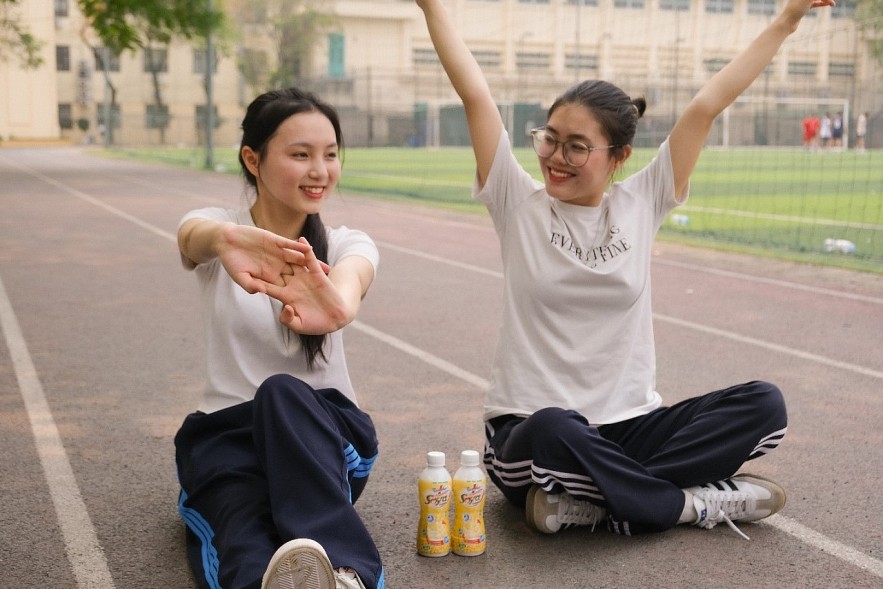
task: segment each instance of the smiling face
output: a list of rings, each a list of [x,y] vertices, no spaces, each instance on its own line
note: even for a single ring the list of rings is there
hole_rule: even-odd
[[[258,198],[256,204],[263,219],[288,220],[319,212],[326,197],[332,193],[340,177],[341,169],[338,145],[333,125],[325,115],[317,111],[307,111],[290,116],[281,123],[260,154],[247,147],[242,148],[243,160],[256,179]]]
[[[594,150],[589,155],[587,162],[582,166],[576,167],[567,163],[562,152],[560,145],[550,157],[538,157],[545,182],[547,192],[554,198],[572,204],[586,206],[598,206],[613,174],[625,158],[618,162],[614,155],[614,151],[609,149]],[[566,103],[556,108],[551,114],[545,129],[562,142],[570,140],[580,141],[590,147],[600,147],[609,146],[610,142],[601,125],[589,109],[577,103]]]

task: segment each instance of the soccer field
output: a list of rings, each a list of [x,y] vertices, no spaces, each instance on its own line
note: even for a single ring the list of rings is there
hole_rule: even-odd
[[[703,153],[692,179],[691,195],[687,204],[675,210],[660,232],[662,238],[842,267],[883,272],[883,152],[811,151],[796,149],[707,149]],[[388,199],[403,199],[482,213],[484,208],[470,199],[474,165],[471,148],[350,148],[345,150],[341,193],[362,193]],[[199,167],[205,157],[196,149],[155,149],[124,150],[125,155]],[[633,173],[653,157],[656,149],[635,149],[623,174]],[[215,161],[229,172],[238,173],[235,149],[215,150]],[[530,173],[541,179],[535,154],[530,149],[518,149],[516,155]]]

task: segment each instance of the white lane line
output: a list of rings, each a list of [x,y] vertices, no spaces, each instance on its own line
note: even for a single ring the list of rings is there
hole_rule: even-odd
[[[883,561],[870,556],[813,530],[788,517],[777,514],[765,519],[762,523],[772,526],[790,535],[798,540],[868,572],[883,579]],[[460,368],[447,361],[391,335],[380,331],[359,321],[353,321],[350,326],[370,336],[380,340],[394,348],[425,362],[454,377],[458,378],[484,391],[489,384],[487,380]]]
[[[808,292],[821,295],[841,298],[883,305],[883,298],[806,285],[782,280],[750,275],[733,271],[701,266],[694,264],[658,258],[654,258],[653,263],[674,267],[746,281],[773,285],[779,287]]]
[[[112,589],[114,585],[104,553],[98,541],[96,532],[90,518],[60,436],[3,283],[0,277],[0,324],[11,356],[13,367],[31,426],[38,454],[65,544],[67,554],[79,588]]]
[[[728,331],[672,317],[653,313],[654,319],[710,334],[742,343],[762,348],[783,354],[790,355],[806,360],[826,365],[843,370],[883,380],[883,372],[858,365],[835,360],[827,357],[799,350],[789,347],[742,335]]]
[[[833,540],[789,518],[776,514],[762,521],[764,523],[770,525],[796,538],[801,541],[829,554],[854,565],[878,577],[883,578],[883,561],[867,555],[841,543]]]

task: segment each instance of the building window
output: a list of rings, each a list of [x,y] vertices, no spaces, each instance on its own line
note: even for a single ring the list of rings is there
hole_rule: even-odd
[[[671,10],[676,11],[685,12],[689,11],[690,5],[690,0],[660,0],[659,7],[663,10]]]
[[[328,35],[328,76],[331,78],[340,79],[345,77],[345,36],[341,33],[332,33]]]
[[[205,105],[195,105],[195,117],[196,129],[200,131],[204,130],[206,127],[206,115],[207,113]],[[213,104],[212,113],[212,117],[213,129],[217,129],[222,124],[218,115],[217,106]]]
[[[65,17],[69,16],[68,0],[54,0],[54,17]]]
[[[521,69],[548,69],[551,65],[551,57],[549,53],[526,52],[518,52],[516,55],[516,66]]]
[[[598,6],[598,0],[565,0],[568,5],[591,6]]]
[[[193,73],[203,75],[206,73],[207,53],[207,49],[201,48],[203,49],[193,49]],[[212,63],[213,67],[212,72],[216,74],[218,69],[218,65],[217,54],[215,53]]]
[[[729,14],[734,12],[734,0],[706,0],[706,13],[712,13]]]
[[[440,64],[436,51],[432,49],[413,48],[412,61],[415,66],[425,66],[430,65],[434,66]]]
[[[853,16],[857,6],[858,0],[839,0],[834,7],[831,8],[831,14],[832,18],[848,18]]]
[[[828,72],[830,77],[855,77],[855,64],[851,63],[835,62],[830,62]]]
[[[496,51],[473,51],[472,54],[481,67],[486,68],[499,68],[501,65],[501,53]]]
[[[119,105],[110,105],[110,116],[112,123],[112,127],[118,130],[121,126],[121,114]],[[100,127],[105,124],[105,104],[96,104],[96,117],[97,125]]]
[[[712,58],[710,59],[705,59],[703,62],[703,66],[706,72],[713,73],[717,72],[724,68],[728,64],[729,60],[721,58]]]
[[[107,51],[107,71],[114,72],[120,72],[120,58],[119,54],[111,50]],[[95,63],[95,71],[104,71],[104,57],[105,53],[103,48],[99,47],[94,49]]]
[[[167,127],[170,119],[167,105],[147,104],[145,112],[146,116],[145,121],[145,126],[150,129],[159,129]]]
[[[549,4],[551,0],[517,0],[520,2],[518,3],[529,4]]]
[[[168,72],[168,53],[166,48],[145,48],[143,52],[143,71],[148,73],[155,72]]]
[[[614,0],[614,7],[617,8],[643,9],[645,4],[644,0]]]
[[[774,15],[776,11],[776,0],[748,0],[748,14],[765,16]]]
[[[569,70],[596,70],[598,66],[597,55],[581,54],[578,55],[571,53],[565,55],[565,68]]]
[[[58,116],[61,129],[73,129],[72,105],[68,103],[69,104],[58,104]]]
[[[817,69],[817,64],[813,62],[789,62],[788,67],[788,74],[798,76],[815,76]]]
[[[70,60],[70,50],[69,46],[60,45],[62,46],[56,46],[56,67],[57,71],[70,71],[71,67]]]

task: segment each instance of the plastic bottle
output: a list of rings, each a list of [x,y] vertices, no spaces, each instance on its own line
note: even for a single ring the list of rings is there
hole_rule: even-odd
[[[418,478],[418,492],[420,507],[420,517],[417,533],[417,550],[420,555],[434,557],[445,556],[451,552],[450,522],[451,475],[445,467],[445,454],[441,452],[427,452],[427,465]]]
[[[461,453],[460,465],[453,478],[453,486],[454,516],[452,528],[452,549],[455,554],[463,556],[475,556],[483,554],[486,549],[486,535],[484,513],[487,480],[484,472],[479,465],[479,453],[474,450],[466,450]]]

